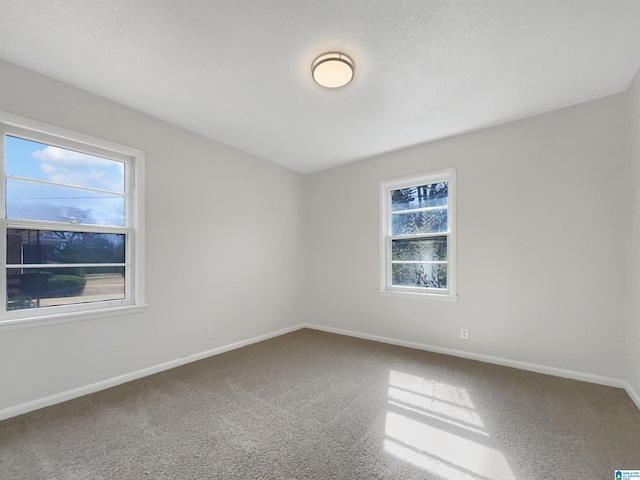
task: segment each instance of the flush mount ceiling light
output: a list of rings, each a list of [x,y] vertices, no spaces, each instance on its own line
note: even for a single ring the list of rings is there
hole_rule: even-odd
[[[347,84],[353,79],[354,73],[354,63],[352,59],[346,55],[341,53],[326,53],[316,58],[312,64],[312,74],[315,82],[324,87],[329,88],[336,88],[341,87]]]

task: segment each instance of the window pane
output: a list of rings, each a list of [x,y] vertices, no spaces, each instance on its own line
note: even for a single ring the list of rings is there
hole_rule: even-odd
[[[407,210],[425,207],[438,206],[446,206],[448,203],[448,182],[440,182],[438,183],[428,184],[407,188],[391,190],[391,197],[392,211]]]
[[[426,210],[417,212],[405,213],[396,213],[392,214],[392,236],[412,235],[427,233],[442,233],[448,231],[448,212],[446,207],[430,210]]]
[[[20,269],[7,269],[7,310],[13,310],[94,302],[112,300],[125,299],[124,267],[95,267],[89,268],[59,267],[57,268]]]
[[[34,179],[124,193],[124,163],[78,152],[10,136],[6,136],[6,174]]]
[[[406,240],[392,240],[392,261],[447,261],[447,237],[434,237],[432,238]]]
[[[403,286],[429,288],[447,288],[447,264],[423,264],[417,263],[415,264],[392,264],[392,285],[397,286]]]
[[[63,187],[12,179],[7,179],[6,198],[6,218],[49,221],[68,223],[91,224],[115,226],[124,226],[125,198],[121,195],[95,192],[69,187]]]
[[[125,234],[115,234],[19,229],[7,229],[7,264],[56,264],[89,263],[125,263]]]

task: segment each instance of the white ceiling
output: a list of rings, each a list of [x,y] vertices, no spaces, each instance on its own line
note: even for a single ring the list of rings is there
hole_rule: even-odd
[[[640,0],[631,0],[183,0],[0,0],[0,57],[295,170],[306,173],[425,142],[521,118],[624,91],[640,65]],[[341,90],[327,90],[311,82],[310,65],[316,56],[329,51],[341,51],[355,59],[356,73],[353,82]]]

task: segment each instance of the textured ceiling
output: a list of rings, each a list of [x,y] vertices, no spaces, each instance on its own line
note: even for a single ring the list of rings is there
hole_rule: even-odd
[[[640,0],[470,0],[466,1],[332,0],[0,0],[0,57],[4,59],[113,100],[263,158],[301,172],[311,172],[401,148],[521,118],[624,91],[640,65]],[[353,82],[341,90],[327,90],[312,83],[309,66],[315,57],[328,51],[342,51],[354,59],[357,71]]]

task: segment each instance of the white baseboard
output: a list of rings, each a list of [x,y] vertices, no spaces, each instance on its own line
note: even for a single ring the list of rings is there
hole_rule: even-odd
[[[368,334],[313,324],[304,324],[298,328],[307,328],[390,344],[401,346],[473,360],[515,368],[565,378],[624,389],[640,411],[640,394],[625,380],[601,376],[563,369],[524,362],[497,357],[441,347]]]
[[[0,420],[6,419],[69,400],[109,388],[157,373],[239,348],[288,333],[303,328],[299,325],[262,335],[214,349],[183,357],[157,365],[132,372],[88,385],[77,388],[0,410]]]
[[[640,410],[640,395],[624,380],[551,367],[486,355],[396,339],[313,324],[300,324],[214,349],[183,357],[164,363],[98,382],[0,410],[0,420],[9,418],[109,388],[157,373],[275,337],[301,329],[307,328],[374,341],[469,359],[540,373],[614,387],[623,388]]]
[[[638,408],[639,410],[640,408],[640,396],[631,386],[628,382],[623,382],[625,383],[624,388],[629,396]]]
[[[481,354],[407,341],[335,328],[312,324],[307,324],[303,327],[364,339],[401,346],[473,360],[515,368],[560,377],[620,388],[633,392],[636,398],[629,394],[640,409],[640,400],[628,383],[623,380],[540,365]]]

